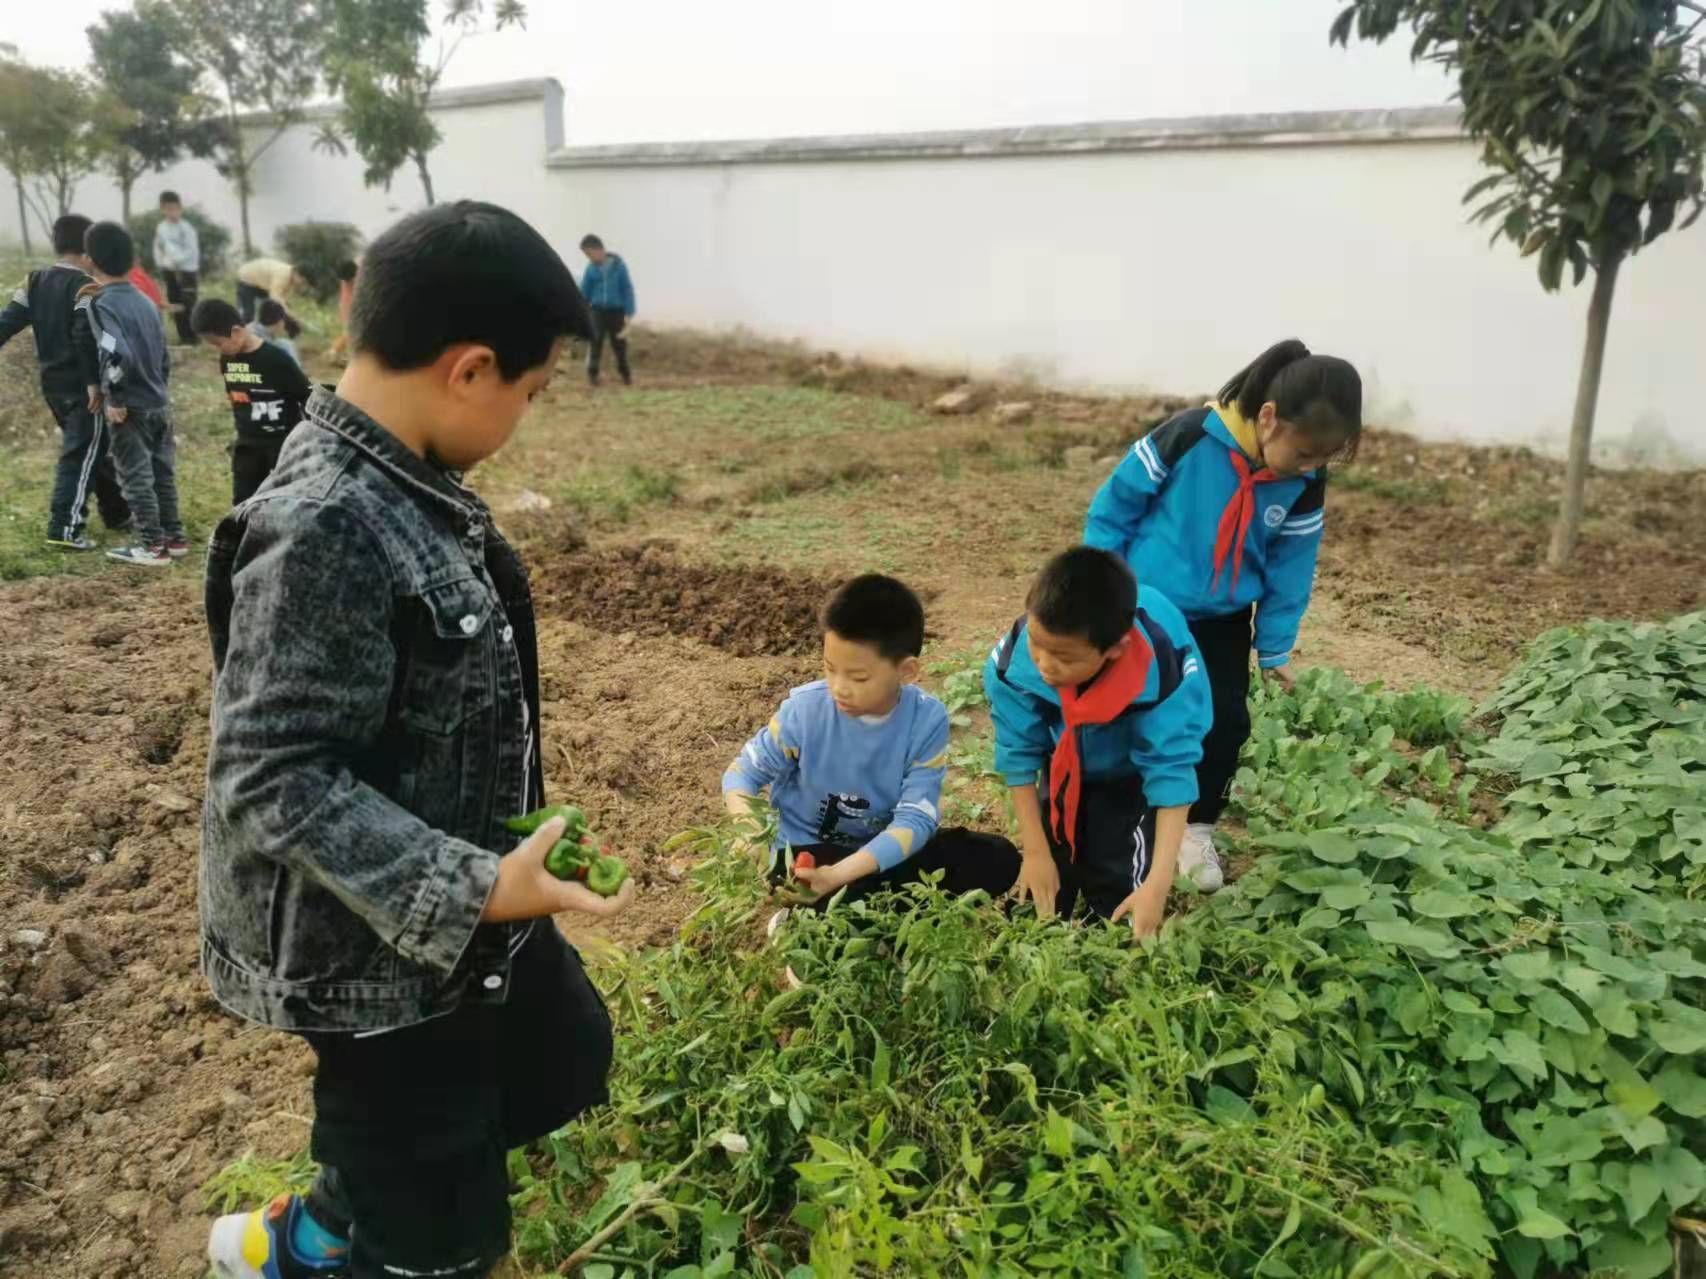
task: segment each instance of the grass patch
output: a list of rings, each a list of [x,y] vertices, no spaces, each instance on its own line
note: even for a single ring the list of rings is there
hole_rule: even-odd
[[[560,497],[589,523],[626,523],[639,508],[672,503],[678,496],[682,477],[676,471],[628,464],[613,475],[585,472],[558,489]]]
[[[654,429],[686,428],[696,433],[732,431],[755,442],[768,443],[854,431],[863,433],[899,431],[928,420],[911,407],[891,401],[806,388],[755,386],[638,390],[625,393],[620,400],[623,415]]]
[[[202,1185],[202,1193],[206,1210],[211,1214],[220,1215],[263,1205],[282,1193],[306,1193],[318,1171],[318,1166],[305,1151],[285,1160],[261,1161],[250,1151],[223,1168]]]
[[[1439,505],[1447,500],[1446,487],[1441,481],[1426,478],[1414,479],[1386,478],[1350,467],[1333,473],[1332,484],[1348,490],[1367,493],[1380,499],[1404,505]]]

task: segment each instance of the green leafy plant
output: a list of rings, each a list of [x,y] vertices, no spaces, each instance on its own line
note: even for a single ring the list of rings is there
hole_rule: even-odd
[[[1694,613],[1663,623],[1640,625],[1600,623],[1550,632],[1535,642],[1526,659],[1503,683],[1487,709],[1503,723],[1475,764],[1515,787],[1503,800],[1509,813],[1500,830],[1520,847],[1554,848],[1569,864],[1604,870],[1646,887],[1663,887],[1696,898],[1706,897],[1706,615]]]
[[[279,227],[274,234],[274,242],[280,256],[301,271],[309,283],[309,290],[316,299],[325,304],[337,295],[339,283],[337,272],[341,263],[356,258],[362,239],[360,231],[350,223],[308,221]]]

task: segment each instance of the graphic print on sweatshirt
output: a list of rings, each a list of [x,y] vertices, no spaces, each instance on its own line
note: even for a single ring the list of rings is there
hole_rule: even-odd
[[[861,845],[886,823],[893,813],[872,815],[870,800],[860,795],[831,793],[825,796],[821,806],[818,828],[819,842],[856,847]],[[872,821],[874,816],[881,821]]]
[[[304,372],[287,353],[270,344],[263,344],[256,351],[221,358],[221,369],[233,411],[237,433],[243,436],[277,436],[289,432],[301,419],[311,386]]]

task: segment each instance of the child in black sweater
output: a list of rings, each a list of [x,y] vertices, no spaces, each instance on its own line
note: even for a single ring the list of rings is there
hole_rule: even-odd
[[[233,505],[240,504],[255,493],[276,465],[286,437],[303,416],[303,410],[313,386],[298,363],[278,345],[265,341],[243,322],[235,306],[221,299],[205,298],[196,305],[191,324],[198,337],[219,353],[221,372],[234,413],[237,438],[232,451]]]

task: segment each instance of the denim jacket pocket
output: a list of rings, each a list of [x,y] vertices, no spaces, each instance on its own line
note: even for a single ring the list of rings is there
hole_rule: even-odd
[[[406,611],[414,616],[405,631],[404,670],[398,683],[398,718],[407,728],[442,736],[455,734],[469,719],[489,709],[495,697],[497,648],[493,622],[496,604],[488,587],[472,575],[428,588],[412,599]]]

